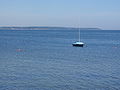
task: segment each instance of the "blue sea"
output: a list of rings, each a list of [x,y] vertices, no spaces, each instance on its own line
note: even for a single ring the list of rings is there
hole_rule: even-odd
[[[85,42],[85,47],[74,47],[73,48],[72,43],[78,40],[78,31],[76,30],[0,30],[0,90],[120,90],[120,31],[114,30],[81,30],[81,41]]]

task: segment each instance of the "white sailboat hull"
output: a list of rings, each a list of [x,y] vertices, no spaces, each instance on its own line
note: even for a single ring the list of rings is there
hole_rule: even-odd
[[[82,42],[76,42],[71,45],[75,46],[82,47],[84,46],[84,43]]]

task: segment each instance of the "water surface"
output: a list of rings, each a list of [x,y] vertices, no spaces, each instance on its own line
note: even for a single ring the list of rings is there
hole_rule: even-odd
[[[85,44],[84,48],[74,47],[72,45],[72,43],[78,40],[78,31],[74,30],[34,30],[36,31],[28,30],[21,30],[23,31],[17,30],[1,30],[0,33],[0,90],[119,90],[120,88],[120,31],[110,30],[92,30],[87,30],[81,31],[81,39]]]

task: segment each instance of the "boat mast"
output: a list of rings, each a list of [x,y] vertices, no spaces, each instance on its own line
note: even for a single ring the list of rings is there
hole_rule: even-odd
[[[79,43],[80,41],[80,27],[79,30],[79,34],[78,32],[79,36]]]

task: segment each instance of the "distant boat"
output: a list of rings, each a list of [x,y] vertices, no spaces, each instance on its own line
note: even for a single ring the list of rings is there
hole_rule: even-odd
[[[81,47],[85,46],[84,45],[84,43],[80,41],[80,29],[79,27],[79,32],[78,37],[79,35],[79,39],[76,43],[75,41],[72,45],[74,46]]]

